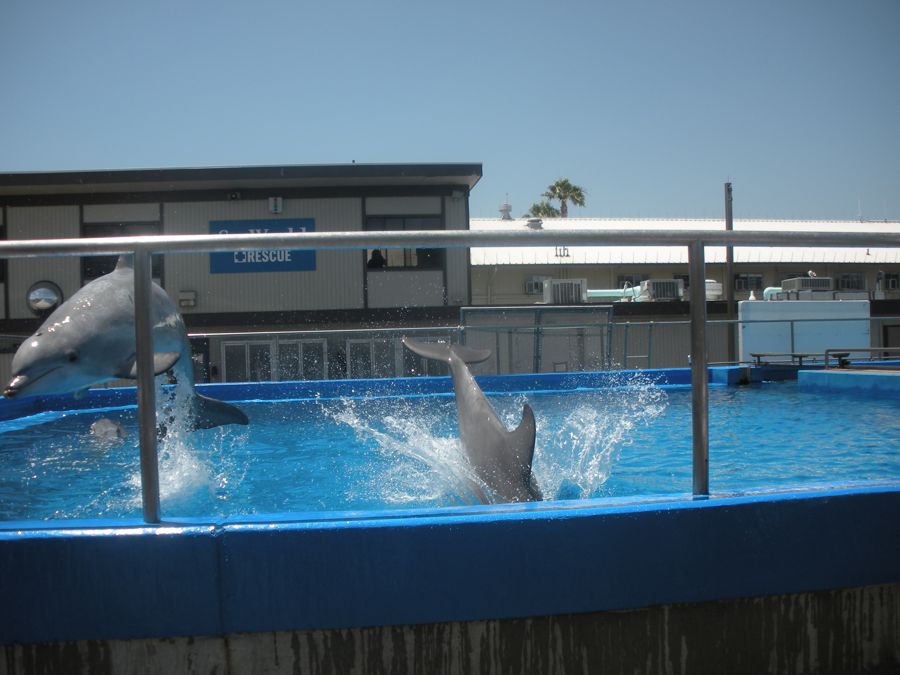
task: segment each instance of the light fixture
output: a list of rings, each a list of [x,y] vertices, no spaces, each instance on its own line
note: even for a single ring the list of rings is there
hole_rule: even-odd
[[[187,291],[179,291],[178,296],[178,306],[184,308],[196,307],[196,291],[189,290]]]

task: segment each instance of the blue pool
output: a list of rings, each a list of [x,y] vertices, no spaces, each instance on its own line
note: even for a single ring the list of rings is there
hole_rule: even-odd
[[[252,423],[247,427],[226,427],[188,434],[174,431],[160,445],[161,500],[163,517],[221,517],[270,513],[431,508],[472,504],[471,477],[456,438],[456,412],[452,395],[439,391],[397,395],[397,381],[372,381],[361,391],[350,382],[317,396],[314,384],[293,389],[254,387],[235,390]],[[691,485],[690,388],[653,374],[630,373],[605,381],[606,386],[553,390],[554,378],[538,380],[516,392],[514,380],[507,380],[491,400],[509,427],[516,426],[525,401],[534,409],[538,427],[534,471],[546,498],[558,500],[690,493]],[[800,389],[796,382],[775,382],[743,387],[713,386],[710,390],[710,487],[715,495],[812,487],[824,484],[893,483],[900,481],[900,423],[897,399],[811,392]],[[0,422],[0,520],[140,517],[141,503],[135,410],[132,405],[112,405],[25,415]],[[89,432],[92,422],[103,417],[120,423],[127,434],[123,441],[100,440]]]

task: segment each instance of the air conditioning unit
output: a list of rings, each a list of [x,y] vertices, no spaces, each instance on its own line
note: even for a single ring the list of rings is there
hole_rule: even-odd
[[[830,291],[834,290],[834,282],[833,278],[827,277],[798,277],[784,280],[783,281],[781,287],[783,291],[802,291],[806,290],[819,291]]]
[[[684,292],[684,282],[680,279],[649,279],[641,282],[639,299],[644,302],[649,301],[662,301],[681,300]]]
[[[544,283],[544,302],[548,304],[582,304],[587,302],[587,283],[586,279],[575,279],[563,280],[551,279]]]

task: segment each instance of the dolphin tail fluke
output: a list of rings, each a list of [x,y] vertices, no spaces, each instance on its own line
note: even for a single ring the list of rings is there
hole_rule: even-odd
[[[239,424],[246,425],[249,421],[245,413],[235,406],[215,399],[196,394],[192,406],[192,427],[196,429],[206,429],[228,424]]]
[[[446,343],[424,343],[403,337],[402,342],[404,346],[423,358],[445,362],[449,362],[452,354],[456,354],[463,361],[468,364],[480,363],[491,357],[491,351],[472,348],[462,345],[453,345]]]

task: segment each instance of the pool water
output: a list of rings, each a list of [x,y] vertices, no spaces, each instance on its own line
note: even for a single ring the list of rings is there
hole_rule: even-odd
[[[251,421],[248,427],[233,426],[188,433],[174,429],[159,443],[162,517],[217,516],[287,512],[437,507],[475,503],[474,480],[457,441],[455,401],[451,395],[239,402]],[[899,401],[805,392],[792,382],[750,386],[710,388],[710,489],[715,494],[812,486],[824,483],[893,482],[900,480],[900,406]],[[492,395],[491,400],[509,429],[518,424],[525,401],[533,407],[538,425],[534,471],[546,500],[688,493],[691,489],[691,393],[687,387],[659,387],[636,376],[627,387]],[[133,406],[43,414],[0,423],[0,520],[117,517],[141,516],[138,437]],[[91,435],[90,424],[101,417],[121,423],[127,438],[106,440]]]

